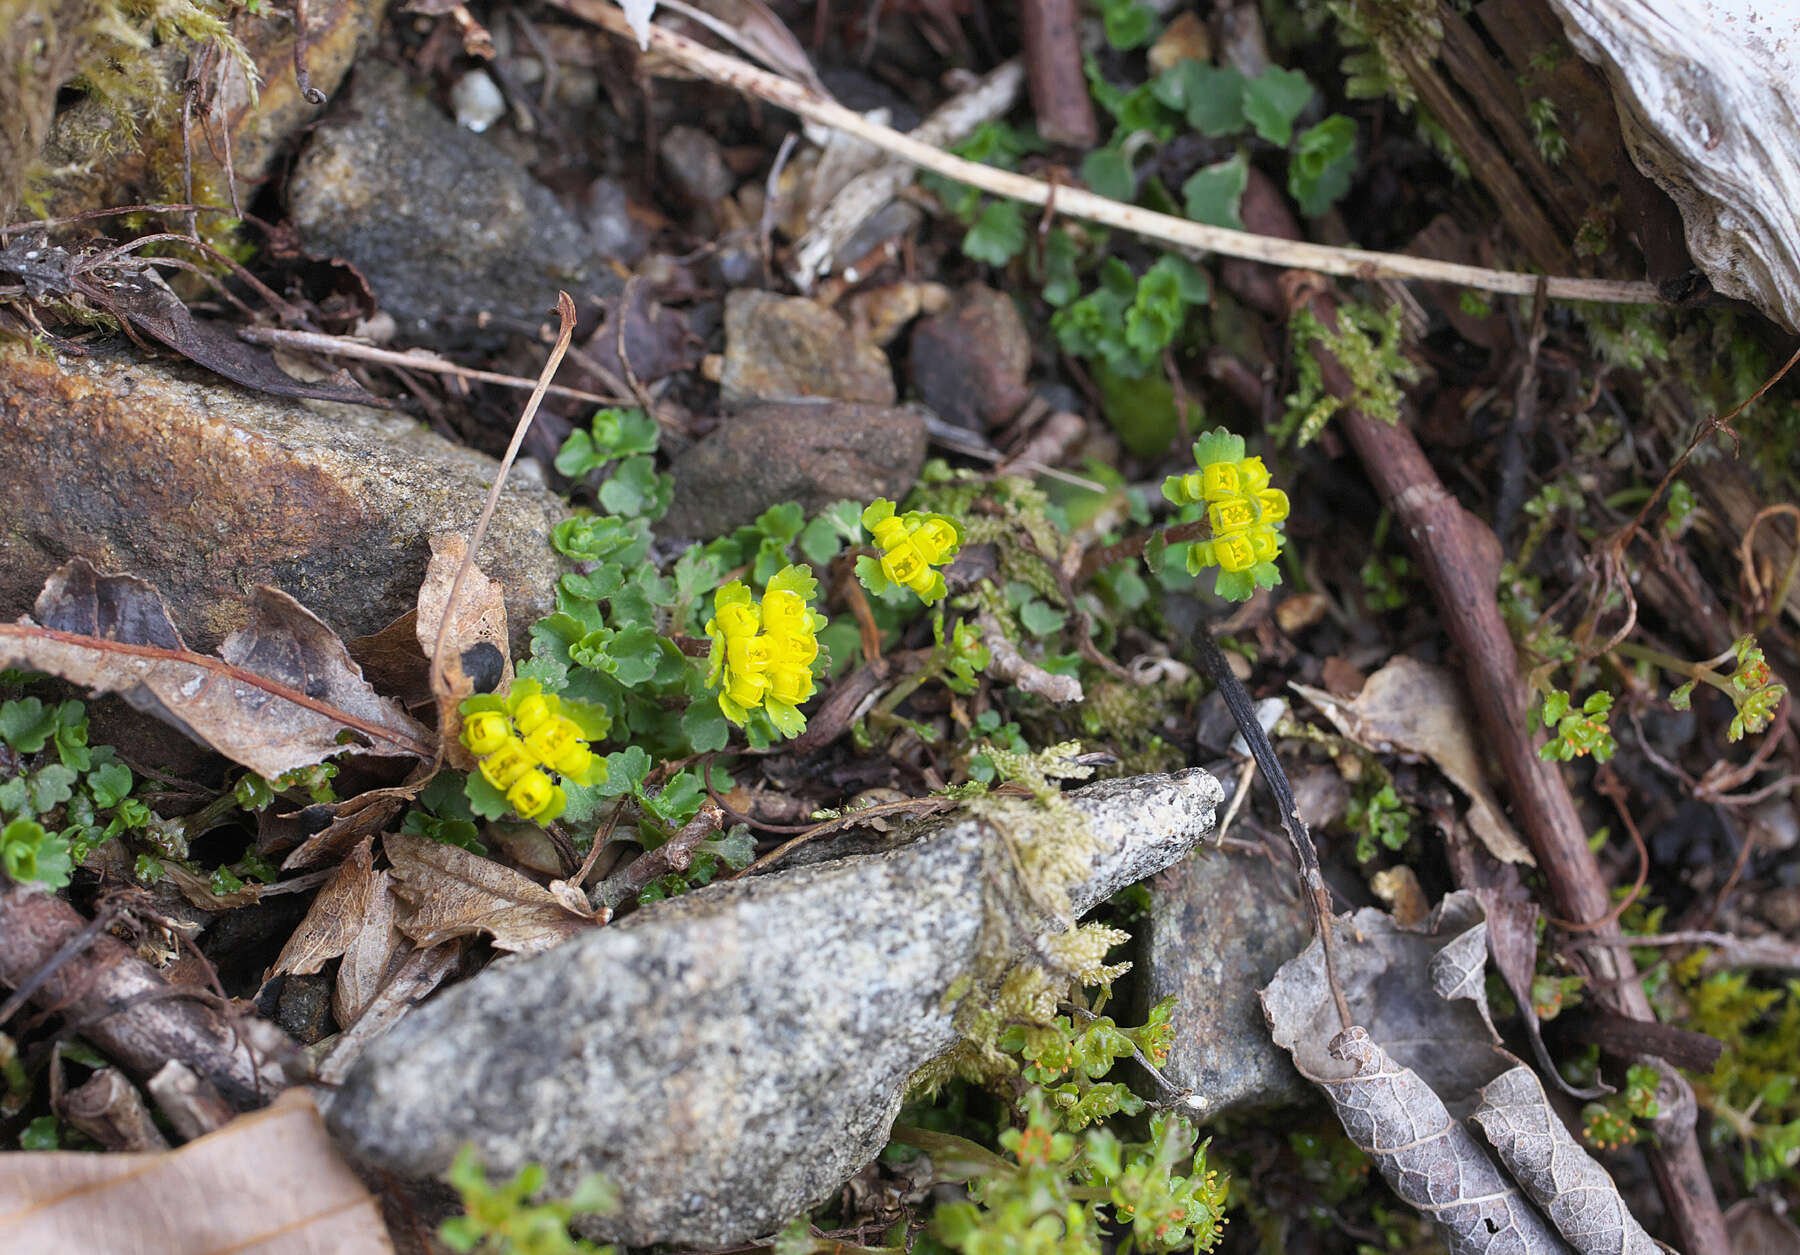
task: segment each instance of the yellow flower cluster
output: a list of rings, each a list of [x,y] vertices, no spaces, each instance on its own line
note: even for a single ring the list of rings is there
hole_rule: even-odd
[[[1172,478],[1164,493],[1180,504],[1205,503],[1213,538],[1197,543],[1190,567],[1202,567],[1215,564],[1227,572],[1244,572],[1262,562],[1272,562],[1279,554],[1282,539],[1277,526],[1289,516],[1289,500],[1284,492],[1269,487],[1270,475],[1260,456],[1204,464],[1196,471]]]
[[[704,628],[713,643],[709,684],[720,687],[720,708],[727,718],[741,726],[751,709],[763,707],[777,729],[791,736],[804,728],[804,719],[795,708],[812,697],[814,690],[812,666],[819,653],[816,633],[827,621],[807,604],[817,584],[807,569],[790,565],[771,579],[759,605],[741,581],[731,581],[715,594],[715,615]]]
[[[605,777],[605,761],[593,754],[581,727],[563,712],[561,698],[540,693],[536,685],[522,680],[506,699],[485,699],[499,707],[470,711],[465,718],[460,741],[479,759],[479,773],[504,796],[515,814],[545,824],[559,816],[567,804],[566,792],[551,776],[586,785]]]
[[[882,551],[878,569],[888,583],[909,587],[927,606],[944,597],[947,591],[942,573],[937,568],[953,560],[961,546],[961,532],[954,521],[943,515],[916,511],[898,515],[892,502],[879,498],[863,511],[862,522]],[[859,561],[858,572],[866,584],[874,584],[869,572]]]

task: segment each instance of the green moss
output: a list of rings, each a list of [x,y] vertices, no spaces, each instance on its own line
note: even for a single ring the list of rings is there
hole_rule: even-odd
[[[0,0],[0,218],[9,218],[21,200],[41,211],[45,194],[59,176],[83,171],[53,170],[36,164],[56,114],[58,95],[67,88],[85,95],[93,107],[69,109],[63,147],[91,166],[128,149],[149,126],[174,123],[182,98],[177,81],[190,49],[209,42],[244,66],[254,95],[256,69],[228,25],[236,7],[222,0]]]
[[[1418,380],[1420,371],[1401,351],[1401,309],[1395,304],[1384,313],[1362,304],[1350,304],[1339,308],[1337,328],[1329,329],[1305,307],[1295,312],[1290,325],[1298,387],[1287,399],[1288,409],[1276,432],[1279,440],[1305,445],[1316,436],[1347,401],[1327,391],[1314,349],[1316,345],[1335,358],[1349,374],[1354,393],[1347,403],[1370,417],[1391,424],[1399,423],[1404,384]]]

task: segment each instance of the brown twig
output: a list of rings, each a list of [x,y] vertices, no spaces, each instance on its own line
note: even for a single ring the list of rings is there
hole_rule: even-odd
[[[635,898],[656,878],[670,872],[686,872],[698,847],[721,828],[725,815],[719,806],[709,801],[702,804],[693,818],[661,845],[642,854],[606,883],[606,898],[620,902]]]
[[[35,887],[0,882],[0,982],[21,990],[29,987],[31,1003],[82,1025],[81,1035],[136,1079],[145,1081],[172,1059],[180,1059],[241,1110],[263,1105],[272,1095],[261,1061],[218,1006],[170,984],[126,945],[58,897]]]
[[[367,361],[409,370],[418,370],[523,390],[534,389],[538,383],[527,378],[466,367],[435,356],[396,352],[347,338],[310,332],[261,327],[245,327],[238,330],[239,338],[260,345],[302,350],[333,356]],[[559,385],[549,385],[546,393],[601,406],[629,405],[633,402],[622,396],[608,396]]]
[[[1084,72],[1080,33],[1080,12],[1076,0],[1021,0],[1023,33],[1029,88],[1039,134],[1049,142],[1091,148],[1098,139],[1098,127]]]

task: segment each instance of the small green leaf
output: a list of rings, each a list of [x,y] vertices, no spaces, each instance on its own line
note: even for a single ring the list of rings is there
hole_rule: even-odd
[[[639,793],[652,765],[647,751],[638,746],[632,745],[621,751],[606,756],[608,771],[607,779],[600,789],[604,796],[619,796],[629,793]]]
[[[58,729],[57,712],[55,708],[46,708],[40,700],[33,696],[0,704],[0,739],[21,753],[34,753],[42,749]]]
[[[1045,271],[1042,294],[1046,302],[1059,309],[1080,295],[1080,283],[1076,268],[1077,245],[1068,232],[1058,229],[1051,232],[1046,240],[1044,253]]]
[[[1200,169],[1181,185],[1187,217],[1203,224],[1239,230],[1243,229],[1240,208],[1248,177],[1248,160],[1242,152],[1232,158]]]
[[[843,539],[829,521],[821,516],[810,521],[800,534],[798,545],[801,553],[808,561],[821,566],[829,562],[842,549]]]
[[[1140,47],[1151,40],[1156,28],[1156,14],[1152,9],[1136,0],[1101,0],[1103,26],[1108,44],[1115,50],[1126,51]]]
[[[1243,107],[1244,115],[1260,137],[1284,148],[1292,137],[1292,123],[1312,97],[1312,86],[1304,73],[1272,66],[1254,79],[1245,80]]]
[[[1114,200],[1129,202],[1134,199],[1136,192],[1135,176],[1130,162],[1122,151],[1113,147],[1095,149],[1084,159],[1081,169],[1081,177],[1088,187],[1097,194]]]
[[[102,764],[87,775],[86,785],[96,805],[103,809],[110,809],[117,806],[131,791],[133,784],[132,772],[125,764],[114,761]]]
[[[1154,80],[1153,91],[1160,102],[1182,113],[1189,126],[1207,136],[1216,138],[1238,133],[1245,128],[1245,78],[1239,71],[1228,67],[1218,67],[1187,58]]]
[[[1299,135],[1290,163],[1288,189],[1305,215],[1319,216],[1348,191],[1355,168],[1356,126],[1348,117],[1334,114]]]
[[[721,710],[717,696],[710,695],[694,699],[682,715],[681,726],[693,753],[706,753],[723,749],[728,742],[730,726]]]
[[[1025,603],[1019,610],[1019,620],[1022,626],[1034,636],[1044,637],[1060,631],[1066,620],[1066,614],[1043,601],[1034,599]]]
[[[996,200],[988,204],[965,236],[962,244],[963,252],[972,259],[997,267],[1004,266],[1023,249],[1026,241],[1026,230],[1021,210],[1015,202]]]
[[[771,698],[766,698],[763,708],[770,722],[781,735],[790,739],[799,736],[805,729],[806,722],[805,716],[793,705]]]
[[[74,771],[59,764],[49,764],[28,776],[28,788],[33,809],[39,814],[44,814],[71,799],[77,775]]]
[[[467,775],[464,786],[465,796],[473,813],[485,819],[499,819],[510,812],[510,805],[503,794],[490,783],[478,770]]]
[[[672,496],[673,476],[659,475],[655,472],[653,459],[647,456],[634,456],[621,462],[610,478],[601,487],[598,495],[601,506],[617,515],[658,517],[665,511]]]

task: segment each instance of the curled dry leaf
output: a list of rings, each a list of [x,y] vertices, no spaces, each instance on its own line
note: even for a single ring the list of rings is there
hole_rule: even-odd
[[[597,924],[591,912],[574,909],[567,894],[561,896],[500,863],[421,837],[389,832],[382,840],[393,867],[394,890],[413,908],[399,920],[398,927],[419,946],[428,947],[451,938],[478,933],[489,933],[496,948],[524,953],[544,951]]]
[[[1326,691],[1295,683],[1290,686],[1320,709],[1341,734],[1374,751],[1396,750],[1430,759],[1469,800],[1468,824],[1495,857],[1505,862],[1535,864],[1533,856],[1504,817],[1499,802],[1484,774],[1481,755],[1460,687],[1451,672],[1400,655],[1372,675],[1355,700],[1347,701]]]
[[[1487,921],[1477,896],[1464,892],[1447,896],[1420,929],[1403,929],[1384,913],[1367,908],[1336,923],[1338,974],[1356,1026],[1341,1031],[1317,940],[1280,970],[1261,996],[1274,1039],[1331,1101],[1348,1135],[1373,1158],[1395,1192],[1437,1224],[1452,1253],[1557,1252],[1569,1250],[1637,1255],[1642,1234],[1605,1171],[1566,1133],[1530,1069],[1498,1046],[1484,992]],[[1494,1149],[1486,1150],[1460,1115],[1471,1112]]]
[[[0,625],[0,664],[48,672],[97,692],[116,692],[136,708],[161,718],[201,743],[268,778],[317,763],[347,749],[346,734],[357,736],[365,753],[430,757],[431,733],[367,685],[336,634],[286,593],[260,586],[252,591],[249,622],[225,640],[218,657],[193,653],[183,644],[157,591],[132,575],[101,575],[84,559],[76,558],[53,574],[36,600],[35,619]]]
[[[1336,1064],[1331,1075],[1307,1075],[1325,1091],[1351,1140],[1371,1156],[1398,1197],[1434,1221],[1452,1254],[1506,1252],[1521,1255],[1559,1255],[1569,1249],[1499,1170],[1461,1123],[1452,1117],[1441,1098],[1413,1070],[1398,1065],[1361,1027],[1353,1026],[1333,1037],[1325,1053]]]
[[[455,584],[467,556],[467,540],[461,533],[443,533],[430,537],[432,555],[417,599],[416,638],[428,666],[443,630],[442,689],[435,689],[439,677],[432,677],[447,760],[460,770],[474,770],[475,762],[457,739],[461,730],[460,702],[478,689],[469,669],[499,662],[498,683],[489,682],[482,686],[485,690],[505,691],[513,677],[503,590],[470,561],[458,589]],[[457,595],[447,628],[442,627],[453,588]]]
[[[268,1109],[242,1117],[176,1151],[157,1154],[15,1153],[7,1156],[7,1171],[0,1175],[0,1249],[19,1252],[180,1251],[256,1251],[261,1255],[393,1255],[376,1203],[335,1150],[310,1098],[301,1090],[288,1090]]]
[[[1472,1115],[1508,1170],[1560,1231],[1580,1250],[1614,1252],[1618,1255],[1656,1255],[1658,1248],[1626,1208],[1608,1173],[1583,1150],[1552,1110],[1537,1076],[1521,1063],[1482,1088],[1480,1104]]]

